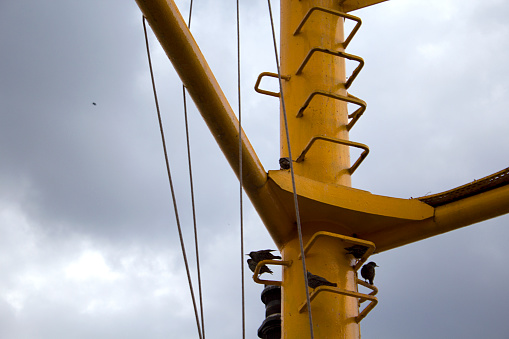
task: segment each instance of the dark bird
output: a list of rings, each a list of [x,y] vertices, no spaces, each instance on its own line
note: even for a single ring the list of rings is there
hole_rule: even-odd
[[[285,158],[280,158],[279,161],[280,167],[282,170],[286,170],[290,169],[291,165],[290,164],[290,159],[287,157],[283,157]]]
[[[253,251],[248,254],[254,261],[259,262],[263,260],[281,259],[281,256],[276,256],[271,253],[272,252],[276,250],[272,250],[268,249],[266,250]]]
[[[361,259],[368,249],[368,247],[356,244],[357,245],[354,245],[346,248],[344,249],[348,251],[347,254],[351,254],[357,259]]]
[[[247,259],[247,261],[248,265],[252,272],[254,272],[258,263],[255,260],[251,259]],[[267,273],[273,274],[273,270],[272,272],[266,265],[262,265],[260,270],[260,274]]]
[[[95,102],[91,103],[95,106],[97,105]]]
[[[372,286],[375,275],[375,267],[380,267],[374,262],[369,262],[369,263],[363,266],[361,270],[361,275],[364,280],[369,282]]]
[[[318,287],[323,285],[328,286],[337,287],[337,283],[334,283],[330,282],[324,278],[317,275],[312,275],[309,271],[307,272],[308,286],[314,289]]]

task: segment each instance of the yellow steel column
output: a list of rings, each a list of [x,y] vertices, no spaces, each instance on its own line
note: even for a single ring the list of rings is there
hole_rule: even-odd
[[[285,246],[282,252],[284,260],[293,260],[292,266],[283,268],[282,311],[282,338],[309,338],[310,334],[307,310],[299,313],[299,309],[306,300],[301,261],[298,258],[300,251],[297,237]],[[314,338],[360,338],[360,326],[354,319],[358,314],[358,306],[356,298],[324,292],[311,301],[314,334]],[[356,291],[356,276],[351,266],[353,262],[345,254],[343,242],[336,239],[323,237],[317,240],[312,249],[307,253],[306,258],[307,270],[314,274],[321,276],[332,282],[336,282],[339,288],[351,291]],[[319,229],[321,225],[303,225],[305,229],[315,228]],[[310,237],[308,233],[304,237],[305,243]],[[310,289],[310,293],[314,290]]]
[[[337,0],[311,0],[305,1],[281,0],[281,75],[290,75],[290,80],[282,82],[287,113],[292,154],[295,160],[314,135],[322,135],[344,139],[349,139],[346,127],[348,120],[346,102],[319,95],[314,97],[299,119],[295,117],[308,97],[316,90],[346,95],[345,82],[345,58],[319,52],[314,52],[302,71],[296,74],[309,52],[316,47],[342,52],[343,32],[343,18],[319,11],[314,12],[309,18],[298,34],[293,34],[308,11],[313,7],[318,6],[329,9],[340,10]],[[318,181],[351,186],[350,174],[345,171],[350,165],[349,148],[345,146],[319,140],[306,155],[305,161],[294,164],[296,174]],[[283,120],[281,123],[281,156],[288,156],[286,137]]]
[[[315,96],[300,118],[296,116],[306,100],[314,91],[325,91],[345,96],[345,62],[343,58],[324,53],[314,53],[302,71],[298,71],[309,52],[316,47],[343,52],[342,45],[344,34],[343,18],[319,11],[314,12],[298,34],[293,34],[308,11],[313,7],[318,6],[339,11],[339,0],[281,0],[281,71],[283,76],[290,76],[289,80],[283,80],[283,88],[293,160],[295,160],[313,137],[320,135],[348,140],[347,124],[348,120],[347,106],[345,102],[319,95]],[[293,261],[292,266],[283,268],[282,319],[282,337],[287,339],[302,338],[309,338],[310,334],[307,310],[299,313],[299,308],[306,299],[302,267],[299,257],[300,249],[297,233],[282,249],[283,259]],[[356,298],[324,292],[312,302],[314,338],[360,338],[359,325],[354,321],[359,312]],[[304,162],[294,163],[294,170],[297,175],[329,184],[351,185],[350,174],[346,171],[350,166],[349,147],[319,140],[307,154]],[[320,238],[306,257],[307,271],[337,283],[339,288],[356,291],[356,278],[352,266],[352,257],[345,255],[343,242],[330,238]],[[319,221],[302,225],[304,242],[305,244],[315,232],[329,228]],[[288,153],[284,122],[281,118],[281,157],[287,157]],[[345,228],[342,234],[350,235]]]

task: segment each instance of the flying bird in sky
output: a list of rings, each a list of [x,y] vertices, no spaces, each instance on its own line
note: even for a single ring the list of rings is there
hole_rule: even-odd
[[[375,275],[375,267],[380,267],[374,262],[369,262],[369,263],[363,266],[361,270],[361,275],[364,279],[364,280],[369,282],[372,286]]]
[[[95,102],[91,103],[95,106],[97,105]]]

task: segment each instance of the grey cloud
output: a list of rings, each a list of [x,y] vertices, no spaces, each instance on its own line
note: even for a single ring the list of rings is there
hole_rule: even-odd
[[[108,337],[197,337],[178,240],[152,95],[139,9],[134,2],[41,3],[26,1],[0,4],[0,200],[0,331],[2,338]],[[370,145],[371,154],[354,175],[353,186],[383,195],[407,198],[445,190],[506,168],[507,90],[507,25],[503,19],[509,7],[501,2],[429,1],[406,2],[394,0],[358,12],[364,23],[348,51],[363,57],[367,64],[351,88],[351,93],[367,101],[368,109],[351,133],[351,139]],[[380,303],[362,323],[363,338],[479,337],[478,323],[484,323],[485,336],[500,337],[508,331],[503,320],[507,275],[499,269],[504,263],[507,215],[470,227],[375,256]],[[205,320],[208,337],[240,337],[240,284],[238,182],[188,97],[189,116],[205,303]],[[279,154],[279,106],[277,100],[256,94],[252,89],[258,73],[275,69],[266,3],[242,3],[242,90],[244,127],[266,169],[277,169]],[[157,85],[182,224],[195,288],[196,278],[181,92],[181,84],[154,37],[150,34]],[[234,5],[210,2],[196,5],[192,30],[235,111],[237,99]],[[65,268],[92,252],[101,257],[97,269],[107,267],[118,279],[108,281],[96,275],[82,281],[68,277]],[[265,314],[259,298],[261,290],[246,272],[247,337],[253,337]],[[246,198],[246,251],[270,246],[271,240]],[[25,308],[18,313],[12,303],[23,300]],[[82,312],[89,306],[99,313]],[[182,9],[190,3],[178,3]]]

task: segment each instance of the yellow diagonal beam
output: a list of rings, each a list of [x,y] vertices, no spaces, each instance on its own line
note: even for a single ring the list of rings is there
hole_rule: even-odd
[[[365,239],[373,241],[377,244],[377,252],[390,249],[492,218],[509,212],[509,186],[499,188],[432,209],[419,201],[377,196],[347,187],[313,182],[301,182],[303,178],[296,180],[303,199],[301,217],[306,221],[317,219],[328,220],[332,223],[350,220],[349,224],[361,226],[353,226],[351,231],[363,234]],[[179,75],[235,173],[239,177],[238,136],[238,121],[234,113],[174,2],[170,0],[136,0]],[[250,143],[246,135],[242,131],[243,147],[244,187],[252,202],[277,245],[281,248],[288,240],[294,229],[294,214],[291,203],[291,196],[282,195],[284,190],[290,193],[288,172],[272,172],[272,180],[267,181],[267,174]],[[345,6],[357,6],[376,3],[380,1],[346,1]],[[313,216],[320,210],[319,216]]]
[[[173,65],[215,139],[235,173],[239,178],[239,145],[238,120],[198,46],[173,0],[136,0],[141,10]],[[286,213],[281,210],[281,205],[274,197],[267,185],[267,174],[243,130],[242,139],[243,182],[245,190],[266,225],[285,225],[290,223]]]
[[[163,0],[136,0],[139,6],[161,44],[164,50],[173,64],[183,83],[196,105],[233,169],[238,176],[239,161],[238,156],[238,121],[224,94],[174,2]],[[245,168],[246,184],[258,187],[263,185],[266,181],[266,173],[262,165],[245,134],[242,132],[243,144],[243,164]]]

